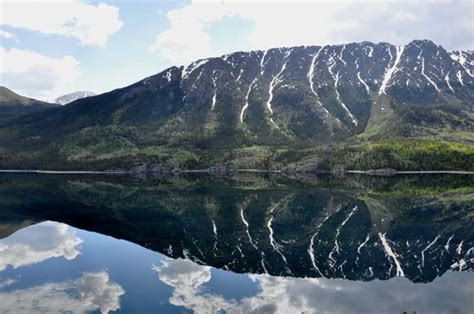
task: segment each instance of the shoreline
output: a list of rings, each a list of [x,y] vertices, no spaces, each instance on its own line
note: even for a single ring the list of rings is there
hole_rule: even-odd
[[[0,169],[0,173],[21,173],[54,174],[107,174],[116,175],[151,174],[169,174],[192,173],[207,173],[211,174],[220,173],[269,173],[298,174],[302,174],[306,173],[311,174],[361,174],[383,176],[388,176],[400,174],[455,174],[474,175],[474,171],[452,170],[431,170],[409,171],[401,171],[393,170],[387,173],[381,172],[376,172],[379,170],[350,170],[334,172],[328,171],[286,172],[282,170],[243,169],[239,169],[220,171],[205,169],[186,170],[172,171],[152,172],[115,171],[73,170],[36,170],[30,169],[26,170],[16,169]]]

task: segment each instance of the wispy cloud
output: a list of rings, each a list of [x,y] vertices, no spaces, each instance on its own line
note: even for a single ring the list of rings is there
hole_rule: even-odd
[[[18,41],[18,38],[13,34],[4,30],[1,30],[0,28],[0,37],[5,38],[3,39]]]
[[[125,292],[123,288],[117,283],[110,281],[108,273],[104,271],[98,272],[88,272],[83,274],[81,278],[62,282],[44,284],[23,289],[14,290],[10,292],[0,292],[0,311],[8,313],[12,312],[33,313],[52,313],[57,312],[84,313],[98,310],[102,313],[107,313],[120,309],[120,298]]]

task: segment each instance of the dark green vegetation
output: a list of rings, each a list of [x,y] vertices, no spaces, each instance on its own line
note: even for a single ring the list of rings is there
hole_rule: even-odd
[[[27,114],[41,111],[46,109],[58,107],[58,104],[52,104],[25,97],[17,94],[7,88],[0,86],[0,123],[6,123],[13,119],[17,118],[19,116]]]
[[[52,104],[25,97],[17,94],[7,88],[0,86],[0,113],[17,112],[25,113],[29,113],[42,110],[49,108],[59,107],[57,104]]]
[[[238,175],[218,178],[205,175],[167,176],[147,179],[111,176],[95,176],[0,174],[0,237],[5,237],[22,227],[46,220],[62,222],[72,226],[130,241],[175,258],[188,258],[198,263],[243,273],[267,273],[282,276],[343,278],[353,280],[384,280],[397,276],[404,276],[415,282],[428,282],[450,270],[472,271],[474,258],[474,230],[473,226],[474,188],[472,177],[464,175],[438,175],[379,177],[352,175],[340,177],[328,176]]]
[[[186,67],[173,67],[130,86],[100,95],[79,100],[63,107],[0,119],[0,169],[101,170],[168,171],[175,169],[211,169],[215,170],[246,169],[305,171],[362,170],[385,168],[400,170],[459,170],[474,171],[474,56],[473,52],[449,52],[429,41],[417,40],[405,46],[399,62],[395,65],[396,47],[386,43],[373,44],[367,42],[325,47],[299,47],[235,53],[219,58],[200,60]]]

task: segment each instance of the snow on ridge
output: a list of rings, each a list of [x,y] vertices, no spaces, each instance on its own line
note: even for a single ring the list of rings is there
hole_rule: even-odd
[[[55,99],[53,102],[61,105],[65,105],[77,100],[97,95],[96,93],[88,91],[79,91],[63,95]]]
[[[264,72],[264,67],[265,63],[264,63],[266,56],[268,52],[268,50],[265,50],[263,53],[260,63],[260,75],[263,76]]]
[[[172,76],[172,68],[168,69],[165,75],[166,80],[169,82],[171,82]]]
[[[191,73],[203,65],[207,63],[210,59],[201,59],[191,63],[191,64],[184,68],[182,76],[182,80],[186,79]]]
[[[474,77],[474,76],[467,67],[466,64],[472,65],[472,63],[468,62],[467,61],[462,51],[454,51],[449,54],[452,60],[458,63],[465,71],[469,76]]]

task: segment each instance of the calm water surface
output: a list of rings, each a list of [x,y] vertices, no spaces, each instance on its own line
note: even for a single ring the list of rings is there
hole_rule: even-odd
[[[0,178],[0,313],[113,312],[142,313],[223,313],[399,313],[404,310],[422,313],[471,313],[474,306],[474,223],[474,183],[471,176],[447,175],[376,177],[363,176],[331,177],[297,177],[244,175],[220,178],[212,178],[204,175],[157,178],[51,175],[2,174]]]

